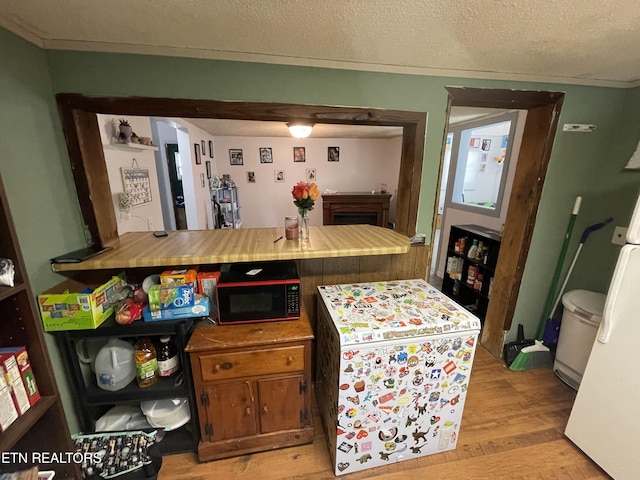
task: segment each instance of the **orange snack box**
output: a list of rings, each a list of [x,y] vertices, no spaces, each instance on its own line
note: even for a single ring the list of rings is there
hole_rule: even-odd
[[[197,270],[193,268],[186,269],[182,269],[166,270],[160,274],[160,278],[161,286],[171,286],[193,284],[195,286],[197,279]]]

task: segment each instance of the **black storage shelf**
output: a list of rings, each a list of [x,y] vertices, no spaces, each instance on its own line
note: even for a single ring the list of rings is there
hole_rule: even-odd
[[[501,238],[498,232],[476,225],[457,225],[451,227],[447,251],[447,268],[443,279],[442,292],[477,316],[483,323],[487,312],[490,295],[490,289],[492,278],[494,277],[500,248]],[[487,254],[480,260],[473,258],[468,258],[467,254],[474,240],[481,241],[487,249]],[[482,275],[481,289],[476,289],[473,284],[467,283],[470,265],[477,268],[477,273]],[[452,257],[459,263],[457,273],[459,277],[458,279],[455,271],[453,275],[449,270],[449,261]],[[455,251],[455,244],[460,238],[465,238],[465,248],[461,251]]]
[[[196,450],[198,439],[197,413],[189,357],[184,351],[197,318],[151,322],[136,321],[128,325],[119,325],[112,316],[95,329],[89,330],[75,330],[55,332],[67,365],[70,379],[74,389],[74,399],[81,418],[81,427],[85,433],[93,433],[98,418],[113,405],[122,404],[137,404],[141,401],[185,397],[189,400],[191,419],[185,426],[166,433],[159,445],[162,454],[178,453]],[[125,387],[116,391],[110,391],[99,388],[94,374],[85,380],[75,348],[75,342],[89,338],[117,338],[129,340],[145,337],[168,336],[174,336],[180,355],[181,367],[180,372],[165,378],[159,378],[155,384],[141,389],[134,380]]]
[[[184,374],[180,376],[183,380],[182,384],[176,386],[176,382],[179,374],[175,374],[170,377],[164,378],[159,378],[155,384],[145,388],[140,388],[135,380],[122,389],[115,391],[109,391],[99,388],[94,377],[90,383],[86,386],[86,399],[88,404],[93,405],[102,405],[138,401],[152,399],[160,399],[182,397],[187,396],[188,392],[184,384]]]

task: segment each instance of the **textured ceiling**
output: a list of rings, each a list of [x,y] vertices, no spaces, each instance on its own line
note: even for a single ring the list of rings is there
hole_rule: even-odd
[[[0,25],[44,48],[158,54],[377,71],[478,78],[490,78],[627,87],[640,85],[640,2],[635,0],[315,0],[72,0],[0,0]]]

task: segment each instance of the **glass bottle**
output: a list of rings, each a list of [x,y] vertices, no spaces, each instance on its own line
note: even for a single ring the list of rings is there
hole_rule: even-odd
[[[135,344],[136,376],[137,382],[139,387],[144,388],[148,387],[156,383],[158,379],[158,365],[155,347],[153,345],[150,338],[146,337],[138,340]]]
[[[167,377],[177,372],[180,368],[180,359],[177,347],[173,339],[169,336],[164,336],[160,338],[160,342],[157,349],[157,358],[159,377]]]
[[[472,244],[467,254],[467,257],[474,260],[478,249],[478,241],[477,239],[473,239]]]

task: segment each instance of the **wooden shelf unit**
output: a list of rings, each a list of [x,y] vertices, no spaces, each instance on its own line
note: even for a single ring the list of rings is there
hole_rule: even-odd
[[[41,320],[29,282],[3,183],[0,178],[0,258],[7,258],[13,262],[15,271],[13,287],[0,286],[0,346],[5,347],[26,346],[29,359],[41,397],[31,408],[11,424],[5,432],[0,433],[0,451],[26,453],[30,459],[32,452],[73,452],[74,448],[45,341]],[[71,463],[39,464],[40,470],[54,470],[57,478],[81,478],[81,472],[77,464]],[[0,464],[0,472],[16,471],[28,468],[29,464],[4,464]]]

